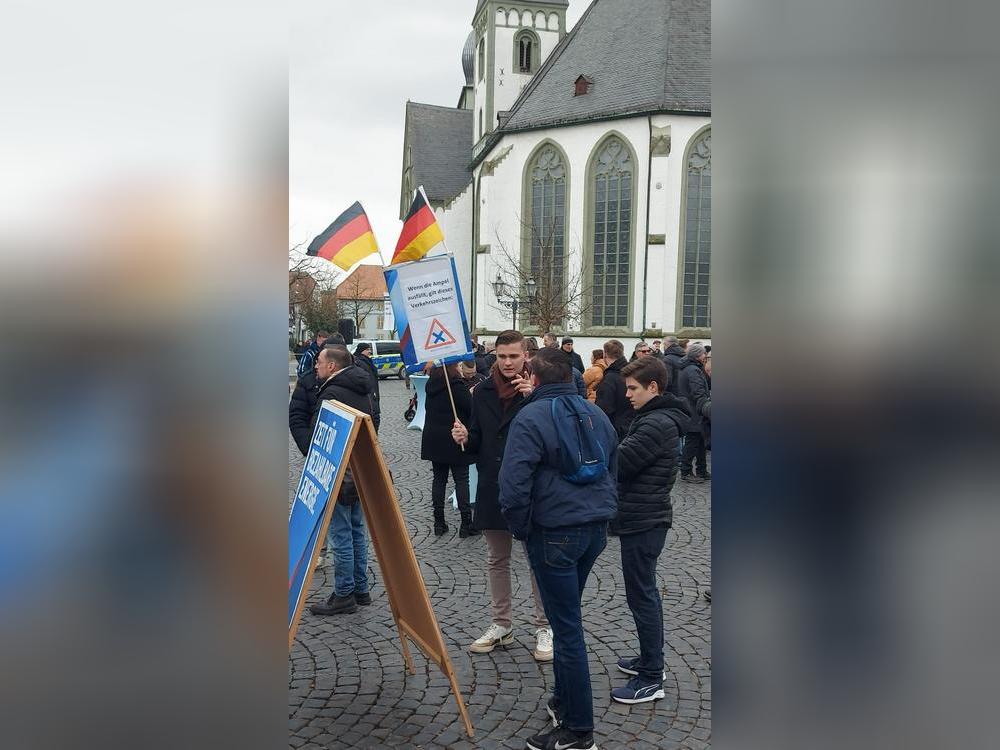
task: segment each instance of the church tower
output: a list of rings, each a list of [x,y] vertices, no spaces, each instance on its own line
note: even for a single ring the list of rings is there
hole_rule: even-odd
[[[566,34],[566,12],[569,0],[541,0],[505,2],[501,0],[478,0],[473,22],[473,34],[475,41],[473,88],[473,143],[479,146],[483,138],[498,127],[498,116],[510,109],[523,88]]]

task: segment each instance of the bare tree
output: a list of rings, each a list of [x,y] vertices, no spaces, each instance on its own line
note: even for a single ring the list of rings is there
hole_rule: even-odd
[[[322,330],[333,332],[337,330],[339,321],[341,317],[341,311],[335,290],[328,285],[324,288],[315,288],[310,296],[301,306],[302,319],[308,329],[314,334]]]
[[[554,220],[542,226],[519,220],[520,230],[517,248],[509,248],[495,231],[500,256],[498,265],[501,278],[519,294],[520,327],[530,326],[544,332],[580,326],[592,307],[592,289],[585,265],[570,264],[570,255],[561,226],[557,226]],[[530,298],[524,293],[533,279],[534,295]]]
[[[369,315],[382,313],[384,306],[384,297],[378,289],[372,289],[359,272],[350,276],[337,287],[337,294],[340,311],[346,316],[354,319],[356,333],[360,335],[363,324]]]

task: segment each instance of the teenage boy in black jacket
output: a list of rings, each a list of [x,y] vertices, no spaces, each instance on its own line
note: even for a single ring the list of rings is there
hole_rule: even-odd
[[[656,581],[656,566],[672,521],[671,491],[677,471],[680,436],[687,427],[690,415],[685,401],[667,392],[668,372],[663,362],[654,357],[641,357],[622,369],[628,398],[636,414],[618,448],[618,513],[610,528],[620,536],[622,563],[627,602],[635,621],[640,647],[639,657],[618,659],[618,670],[632,676],[626,685],[612,690],[612,699],[629,705],[664,698],[663,623],[662,604]]]

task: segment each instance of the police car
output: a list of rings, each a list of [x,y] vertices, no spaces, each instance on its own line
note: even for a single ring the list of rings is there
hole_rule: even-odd
[[[359,343],[372,346],[372,361],[378,372],[379,380],[394,376],[400,379],[404,378],[404,367],[401,357],[400,341],[382,340],[374,340],[356,339],[352,347],[353,351]]]

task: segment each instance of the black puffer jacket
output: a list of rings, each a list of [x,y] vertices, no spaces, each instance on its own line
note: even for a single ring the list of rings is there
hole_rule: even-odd
[[[661,354],[661,359],[668,369],[669,377],[669,381],[667,391],[679,396],[679,381],[682,364],[685,356],[684,351],[678,344],[672,344]]]
[[[316,390],[316,399],[315,408],[310,424],[309,435],[311,436],[323,400],[336,400],[369,415],[372,415],[372,400],[368,372],[356,366],[350,366],[340,371],[320,385]],[[353,505],[359,499],[350,470],[346,471],[338,502],[344,505]]]
[[[687,400],[691,411],[694,416],[688,427],[688,432],[702,432],[705,426],[705,419],[702,415],[702,408],[705,402],[710,400],[710,384],[701,362],[685,358],[683,362],[679,380],[679,395]]]
[[[660,526],[670,527],[672,523],[672,506],[670,496],[678,465],[680,436],[686,431],[690,415],[685,401],[669,393],[654,398],[638,410],[625,438],[619,443],[618,460],[618,516],[610,523],[612,532],[621,535],[639,533]]]
[[[453,465],[468,465],[474,462],[474,456],[467,449],[464,453],[453,440],[451,432],[455,419],[444,378],[434,373],[426,384],[425,420],[421,440],[421,459]],[[470,424],[471,402],[471,395],[467,386],[461,377],[454,377],[449,380],[459,420],[466,426]]]
[[[298,379],[289,403],[289,429],[292,437],[303,456],[307,455],[312,436],[313,415],[317,408],[316,377],[313,371]]]
[[[606,413],[615,428],[620,440],[625,436],[635,413],[626,396],[626,388],[624,379],[620,372],[628,363],[623,356],[606,368],[601,383],[597,386],[596,405]]]
[[[525,403],[524,397],[519,393],[515,395],[509,408],[504,412],[494,379],[491,377],[476,387],[472,397],[472,415],[469,427],[469,439],[466,450],[475,456],[478,475],[476,501],[473,507],[475,528],[481,530],[510,531],[500,510],[499,501],[499,474],[502,463],[510,423]]]
[[[339,371],[332,377],[328,379],[317,388],[316,402],[310,425],[310,436],[323,400],[337,400],[361,412],[371,415],[373,411],[369,377],[367,371],[352,365]]]

